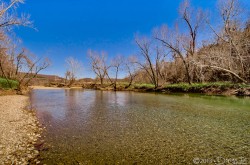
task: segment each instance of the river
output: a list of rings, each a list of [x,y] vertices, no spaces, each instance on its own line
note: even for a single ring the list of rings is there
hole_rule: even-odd
[[[46,127],[42,138],[45,142],[41,148],[40,157],[42,163],[48,164],[184,164],[219,163],[237,161],[237,163],[249,163],[250,159],[250,98],[245,98],[183,94],[172,94],[172,95],[149,93],[123,92],[101,91],[78,89],[63,89],[59,90],[33,90],[31,94],[31,104],[35,111],[42,126]]]

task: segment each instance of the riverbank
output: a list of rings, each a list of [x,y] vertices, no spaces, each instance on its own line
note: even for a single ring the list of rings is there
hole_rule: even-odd
[[[118,83],[117,86],[116,91],[127,91],[144,92],[148,92],[169,93],[167,94],[176,93],[192,93],[201,94],[212,95],[233,96],[250,96],[250,85],[240,84],[235,84],[224,82],[216,82],[212,83],[194,83],[190,85],[190,84],[185,83],[173,84],[169,84],[155,88],[153,84],[134,84],[128,87],[128,83]],[[55,87],[35,86],[30,86],[31,89],[48,89],[46,90],[53,89],[83,89],[81,88],[88,89],[101,90],[106,91],[110,91],[114,90],[114,89],[111,84],[105,84],[101,86],[100,84],[90,83],[86,83],[81,86],[74,86],[70,88],[66,87],[59,87],[53,86]]]
[[[1,131],[0,138],[0,164],[21,164],[40,163],[36,158],[38,156],[39,152],[35,149],[34,144],[35,146],[37,140],[40,136],[41,129],[39,128],[37,119],[33,113],[28,111],[24,110],[28,103],[29,99],[27,96],[15,95],[10,95],[6,96],[0,96],[0,133]]]
[[[28,87],[32,90],[33,89],[61,89],[63,88],[57,87],[52,87],[38,86],[32,86]]]
[[[155,89],[154,85],[150,84],[134,84],[127,88],[126,87],[126,83],[117,85],[117,91],[127,91],[144,92],[148,92],[169,93],[167,94],[176,93],[192,93],[203,94],[212,95],[233,96],[250,96],[250,85],[239,84],[235,84],[222,82],[216,82],[214,83],[194,83],[190,85],[190,84],[183,83],[177,84],[169,84],[162,86],[159,87]],[[111,86],[107,84],[103,86],[99,84],[84,84],[83,88],[101,90],[113,90],[112,86]]]
[[[70,87],[72,88],[66,87],[52,87],[38,86],[30,86],[30,89],[42,89],[46,90],[51,89],[82,89],[82,87]]]
[[[172,84],[166,85],[162,87],[155,89],[151,86],[147,87],[143,86],[135,87],[136,89],[140,89],[148,91],[154,91],[164,93],[194,93],[201,94],[214,95],[233,96],[250,96],[250,86],[248,85],[239,84],[223,83],[218,82],[214,83],[194,83],[190,85],[190,84],[183,83],[177,84]]]

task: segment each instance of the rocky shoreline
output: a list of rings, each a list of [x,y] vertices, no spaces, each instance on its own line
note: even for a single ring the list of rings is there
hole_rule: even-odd
[[[0,96],[0,130],[1,134],[0,135],[0,164],[38,164],[40,163],[37,158],[39,154],[39,150],[36,150],[35,145],[40,136],[42,130],[39,126],[39,124],[35,115],[33,112],[25,110],[29,102],[29,96],[13,95],[7,96]]]

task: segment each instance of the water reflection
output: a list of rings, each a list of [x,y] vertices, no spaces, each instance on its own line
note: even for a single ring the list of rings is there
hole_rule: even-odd
[[[168,164],[178,164],[183,163],[192,164],[193,157],[214,157],[218,156],[229,157],[249,157],[250,111],[250,100],[224,97],[216,97],[188,95],[183,96],[177,95],[171,95],[151,94],[128,92],[111,92],[84,90],[34,90],[31,95],[32,106],[35,108],[40,121],[46,128],[46,132],[44,132],[45,147],[50,150],[41,152],[42,163],[51,164],[63,163],[68,164],[72,163],[99,164],[113,164],[117,163],[130,164],[153,164],[157,163]]]

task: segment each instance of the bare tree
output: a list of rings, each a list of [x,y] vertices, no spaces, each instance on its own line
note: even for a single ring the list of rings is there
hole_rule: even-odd
[[[24,0],[13,0],[8,3],[4,2],[1,0],[0,3],[0,28],[10,28],[14,26],[32,26],[32,22],[29,21],[29,15],[26,15],[22,14],[19,18],[16,13],[16,8],[20,3],[24,3]]]
[[[107,71],[106,74],[111,83],[111,86],[112,84],[114,90],[116,91],[117,89],[117,85],[118,75],[122,68],[124,63],[124,57],[120,55],[115,56],[111,61],[111,64],[109,68],[109,70],[112,69],[113,69],[114,73],[114,78],[111,78],[110,76],[110,72],[109,74],[107,69]]]
[[[217,39],[214,43],[207,46],[206,53],[204,50],[202,53],[202,58],[208,62],[202,64],[198,63],[199,66],[205,68],[209,68],[226,73],[242,82],[247,83],[248,76],[249,72],[249,61],[250,57],[249,52],[249,37],[247,37],[248,33],[247,33],[243,26],[245,24],[241,16],[243,14],[238,0],[226,0],[222,1],[220,0],[218,4],[220,14],[221,22],[221,29],[219,32],[207,21],[210,28],[214,33]]]
[[[128,57],[125,61],[125,70],[126,70],[128,74],[129,84],[125,87],[126,89],[130,87],[132,84],[134,80],[138,74],[138,68],[135,64],[136,62],[136,58],[135,56],[132,56]]]
[[[13,46],[15,44],[12,44],[9,38],[6,34],[6,30],[10,31],[10,29],[14,26],[31,26],[32,24],[29,20],[29,16],[22,15],[20,18],[16,13],[16,8],[18,4],[23,3],[23,0],[14,0],[7,3],[3,1],[0,1],[0,70],[2,76],[5,77],[12,77],[11,75],[7,75],[7,74],[11,74],[11,71],[13,71],[15,67],[14,63],[13,65],[14,59],[14,55],[13,53],[10,57],[7,52],[9,48],[9,45]],[[7,80],[10,86],[12,86],[11,85],[8,79]]]
[[[67,70],[65,74],[66,78],[66,79],[68,82],[67,86],[70,87],[73,85],[76,80],[77,76],[77,75],[81,70],[82,66],[80,62],[76,59],[73,58],[73,57],[69,57],[65,60],[67,65]]]
[[[159,85],[159,81],[162,76],[161,71],[161,64],[165,57],[165,54],[161,52],[159,47],[152,44],[153,41],[148,39],[149,38],[141,37],[142,38],[137,37],[136,36],[135,41],[140,50],[140,54],[141,54],[144,60],[143,62],[136,61],[136,62],[141,68],[142,69],[146,71],[149,78],[152,84],[154,84],[155,88],[156,89]]]
[[[12,88],[12,84],[10,80],[8,79],[9,77],[8,73],[9,73],[13,70],[13,66],[12,66],[10,61],[9,58],[9,57],[6,52],[6,49],[2,48],[0,50],[0,76],[6,78],[6,80],[10,88]]]
[[[29,16],[23,14],[20,16],[16,13],[16,9],[19,4],[25,2],[22,0],[13,0],[8,3],[4,2],[5,1],[0,1],[0,37],[1,43],[0,64],[0,68],[2,76],[5,77],[11,88],[11,84],[8,79],[13,79],[18,81],[18,86],[17,90],[20,94],[23,88],[25,88],[36,75],[42,70],[49,66],[49,61],[46,59],[41,59],[43,58],[38,59],[34,56],[29,53],[24,49],[19,53],[14,52],[16,49],[15,44],[13,44],[5,33],[10,31],[12,27],[17,26],[32,26],[32,24],[29,20]],[[12,53],[8,55],[8,50],[12,51]]]
[[[38,58],[30,53],[25,49],[22,49],[21,52],[11,56],[7,54],[8,59],[6,60],[11,67],[9,68],[5,68],[9,66],[5,64],[4,65],[2,60],[0,60],[0,68],[4,77],[8,80],[9,79],[16,80],[18,81],[17,92],[21,95],[24,88],[25,89],[29,84],[33,78],[35,78],[40,71],[45,69],[50,65],[50,61],[46,58]],[[10,86],[11,88],[11,84],[9,84]]]
[[[110,66],[107,65],[107,57],[106,53],[102,52],[100,53],[90,50],[88,51],[88,55],[91,61],[91,67],[94,72],[99,79],[100,79],[101,86],[103,86],[104,82],[105,76],[107,76],[107,70],[108,70]]]
[[[184,26],[187,31],[186,33],[181,33],[179,30],[179,25],[182,25],[180,24],[175,26],[175,29],[171,30],[168,27],[164,26],[157,32],[155,34],[155,38],[161,42],[172,54],[172,55],[176,61],[177,58],[180,58],[184,65],[187,79],[188,83],[190,84],[192,83],[191,70],[190,62],[195,55],[197,51],[197,37],[199,30],[201,26],[204,22],[204,15],[202,11],[201,10],[195,11],[195,10],[191,8],[189,1],[184,1],[181,5],[180,10],[179,12],[184,24]]]

